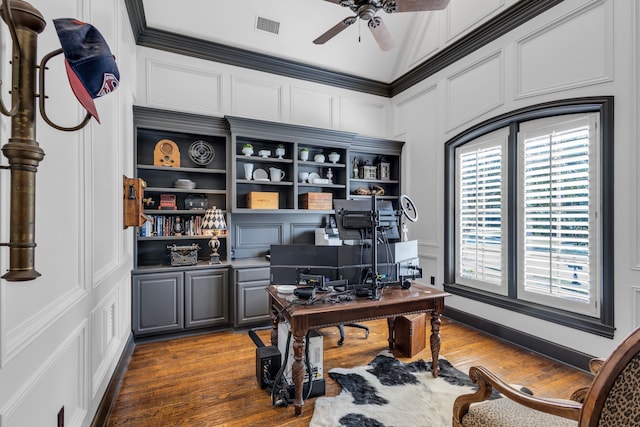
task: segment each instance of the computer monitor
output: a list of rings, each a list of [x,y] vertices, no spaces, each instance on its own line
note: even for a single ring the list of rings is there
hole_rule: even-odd
[[[337,226],[340,239],[344,241],[358,241],[371,239],[374,228],[376,225],[376,217],[379,231],[389,240],[399,240],[398,222],[397,220],[398,216],[390,201],[386,200],[377,200],[373,195],[371,199],[358,199],[354,200],[334,199],[334,207]]]

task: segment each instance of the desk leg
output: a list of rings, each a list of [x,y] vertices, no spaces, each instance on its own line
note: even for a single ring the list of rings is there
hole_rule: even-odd
[[[432,333],[430,337],[430,344],[432,355],[432,373],[433,377],[437,377],[439,370],[439,366],[438,362],[441,343],[440,331],[441,319],[441,313],[436,310],[432,312],[431,323],[431,327]]]
[[[292,368],[292,377],[294,384],[295,390],[294,403],[295,415],[302,415],[303,403],[304,405],[303,396],[303,385],[305,369],[304,368],[303,358],[305,343],[305,334],[300,335],[296,332],[293,336],[293,342],[294,358]]]
[[[395,316],[393,317],[389,317],[387,318],[388,328],[388,333],[389,333],[388,337],[389,349],[391,352],[394,348],[395,338],[395,326],[396,318]]]

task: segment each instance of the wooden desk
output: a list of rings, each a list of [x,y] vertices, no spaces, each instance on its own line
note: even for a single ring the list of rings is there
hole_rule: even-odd
[[[272,285],[268,287],[272,316],[271,345],[278,346],[278,324],[281,317],[289,322],[293,339],[294,359],[292,369],[292,375],[295,388],[294,407],[296,415],[301,415],[304,402],[303,396],[304,365],[303,360],[305,336],[309,330],[318,328],[365,321],[383,318],[387,318],[389,333],[389,350],[394,348],[394,326],[396,317],[409,314],[428,312],[432,313],[430,345],[433,363],[432,373],[435,378],[438,373],[438,361],[441,341],[439,333],[442,313],[444,309],[444,298],[449,294],[432,287],[414,282],[408,290],[396,286],[383,289],[380,300],[364,298],[355,298],[350,301],[331,303],[320,302],[310,305],[289,305],[294,296],[277,293],[277,286]]]

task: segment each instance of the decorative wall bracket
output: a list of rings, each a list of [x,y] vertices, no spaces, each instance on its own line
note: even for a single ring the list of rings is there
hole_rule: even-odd
[[[44,73],[48,60],[61,53],[62,49],[52,52],[45,56],[39,66],[36,65],[37,43],[38,34],[44,30],[46,23],[39,11],[30,4],[21,0],[4,0],[1,6],[0,15],[7,25],[12,39],[12,59],[11,110],[7,109],[0,98],[0,111],[3,115],[11,117],[11,135],[7,143],[1,148],[10,165],[1,167],[11,171],[10,217],[10,243],[0,243],[0,246],[8,246],[10,259],[8,272],[1,277],[8,281],[23,281],[32,280],[42,275],[34,269],[35,246],[35,179],[39,162],[43,159],[45,154],[36,140],[36,98],[39,97],[40,113],[47,124],[59,130],[68,131],[79,130],[88,124],[91,117],[89,113],[80,124],[69,128],[56,125],[47,116],[45,110]],[[36,74],[39,67],[40,94],[36,93]]]

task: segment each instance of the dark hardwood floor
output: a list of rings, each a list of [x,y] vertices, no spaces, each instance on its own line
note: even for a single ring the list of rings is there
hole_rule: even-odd
[[[123,383],[109,418],[108,426],[307,426],[312,416],[314,399],[307,400],[301,417],[293,416],[293,407],[273,407],[268,393],[260,388],[255,377],[255,345],[246,332],[225,331],[189,337],[141,344],[136,346]],[[442,343],[441,354],[463,372],[468,372],[469,366],[482,365],[492,370],[508,382],[526,385],[537,395],[567,398],[574,389],[590,384],[591,375],[506,343],[447,319],[443,319],[441,330]],[[370,338],[364,339],[363,330],[346,328],[346,341],[342,347],[337,346],[338,328],[321,329],[324,336],[324,365],[327,397],[339,394],[340,388],[325,374],[329,369],[340,366],[347,367],[367,364],[382,350],[387,348],[387,324],[385,319],[366,323],[371,329]],[[428,347],[410,360],[431,359],[430,351]],[[270,329],[258,330],[259,337],[268,345]]]

